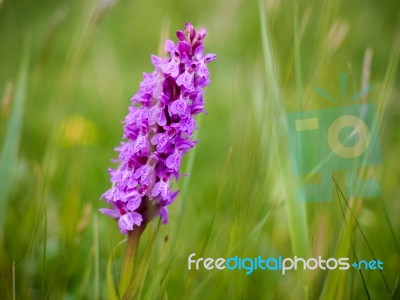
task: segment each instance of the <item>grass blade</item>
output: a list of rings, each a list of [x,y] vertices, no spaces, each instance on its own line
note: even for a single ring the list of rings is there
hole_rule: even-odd
[[[290,183],[293,178],[288,163],[290,162],[289,157],[287,143],[278,143],[279,138],[288,134],[280,131],[287,131],[286,123],[282,121],[284,111],[280,102],[280,91],[278,79],[278,75],[271,43],[269,37],[263,1],[259,0],[260,20],[261,29],[266,81],[268,84],[268,92],[266,96],[271,102],[273,117],[280,118],[273,121],[276,124],[283,125],[281,129],[278,125],[274,127],[274,138],[277,139],[275,145],[282,145],[280,149],[271,149],[277,156],[279,161],[277,162],[280,172],[279,176],[281,181],[285,185],[286,195],[285,194],[289,230],[292,243],[293,254],[307,258],[309,252],[306,218],[304,204],[299,202],[296,193],[296,189],[293,188],[294,182]]]
[[[4,219],[7,202],[13,178],[13,170],[17,161],[23,121],[23,117],[25,102],[27,91],[27,78],[30,53],[30,38],[26,37],[24,42],[23,51],[21,58],[20,67],[16,84],[16,91],[13,105],[10,117],[8,121],[7,128],[5,135],[5,140],[1,149],[0,164],[0,225],[4,224]]]

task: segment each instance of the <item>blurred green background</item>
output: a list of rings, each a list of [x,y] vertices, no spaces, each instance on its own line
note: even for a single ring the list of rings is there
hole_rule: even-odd
[[[184,190],[170,209],[169,225],[159,226],[156,220],[147,228],[140,243],[137,269],[141,299],[368,299],[387,299],[399,297],[400,253],[399,243],[400,225],[400,139],[399,68],[400,34],[398,1],[277,1],[210,0],[198,1],[121,1],[1,0],[0,5],[0,182],[0,299],[108,299],[109,288],[118,279],[125,237],[120,234],[114,221],[97,211],[106,205],[98,199],[110,186],[107,169],[123,134],[121,122],[127,113],[130,97],[136,93],[143,72],[151,72],[150,55],[158,53],[164,37],[175,39],[175,30],[183,29],[186,21],[209,30],[205,42],[206,52],[217,53],[217,60],[209,65],[212,83],[205,91],[207,115],[200,118],[199,143],[191,157],[193,166],[185,159],[182,169],[190,172],[174,186]],[[298,179],[291,170],[284,112],[334,107],[314,90],[321,85],[335,97],[340,98],[339,73],[349,73],[348,97],[362,88],[364,77],[373,87],[364,100],[377,105],[383,162],[371,171],[382,187],[382,198],[350,199],[342,185],[345,173],[336,172],[335,200],[327,203],[304,203],[297,200]],[[248,276],[242,271],[187,271],[187,257],[194,251],[197,257],[261,256],[348,257],[352,259],[379,259],[384,261],[384,271],[292,271],[283,277],[279,272],[257,271]],[[363,63],[367,49],[373,54],[370,63]]]

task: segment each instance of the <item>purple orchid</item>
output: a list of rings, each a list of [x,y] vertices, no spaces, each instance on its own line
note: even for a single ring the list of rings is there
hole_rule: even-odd
[[[178,179],[181,175],[179,171],[183,155],[197,144],[192,138],[193,132],[197,128],[194,116],[199,113],[204,113],[203,88],[210,83],[207,64],[217,58],[215,54],[203,54],[204,49],[203,40],[206,35],[206,31],[203,27],[197,31],[190,23],[186,23],[184,31],[177,31],[178,44],[170,40],[165,41],[165,50],[169,56],[165,57],[150,56],[155,69],[152,73],[144,73],[138,92],[132,97],[129,112],[124,121],[124,141],[115,149],[119,154],[118,160],[113,161],[119,163],[118,168],[109,170],[112,187],[101,196],[112,208],[100,208],[101,212],[117,220],[121,233],[126,234],[136,226],[145,226],[155,216],[160,216],[163,223],[168,223],[168,213],[167,206],[171,204],[178,195],[178,191],[172,191],[170,185],[173,179]]]

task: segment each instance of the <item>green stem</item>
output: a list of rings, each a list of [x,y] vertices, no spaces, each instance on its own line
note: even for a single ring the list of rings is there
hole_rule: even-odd
[[[119,287],[120,295],[124,294],[130,284],[133,277],[135,261],[139,240],[141,235],[144,230],[145,229],[136,225],[133,230],[128,232],[127,242],[126,247],[125,254],[122,266],[122,270],[121,275]]]

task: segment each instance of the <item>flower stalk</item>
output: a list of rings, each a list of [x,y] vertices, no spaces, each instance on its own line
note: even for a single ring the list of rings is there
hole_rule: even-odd
[[[119,286],[120,294],[123,294],[127,289],[133,278],[135,264],[138,246],[141,235],[144,231],[144,227],[136,226],[133,230],[128,232],[126,245],[121,274]]]
[[[204,107],[203,90],[210,82],[207,64],[216,59],[216,54],[203,54],[204,49],[203,40],[206,35],[206,31],[203,27],[197,31],[190,23],[186,23],[184,31],[177,31],[176,35],[178,39],[177,43],[167,39],[164,48],[168,57],[151,56],[151,61],[155,70],[151,73],[144,73],[139,90],[131,100],[128,114],[123,121],[124,127],[123,140],[120,146],[115,149],[119,154],[117,159],[113,161],[118,164],[118,168],[109,170],[112,187],[100,197],[110,204],[110,208],[103,208],[99,211],[116,219],[121,233],[127,235],[127,242],[120,283],[120,294],[127,297],[136,291],[131,291],[136,255],[140,237],[149,222],[156,217],[160,217],[163,224],[168,223],[168,206],[173,203],[179,191],[171,191],[171,183],[183,175],[179,172],[183,155],[196,145],[198,141],[193,139],[193,132],[197,129],[195,115],[206,112]]]

